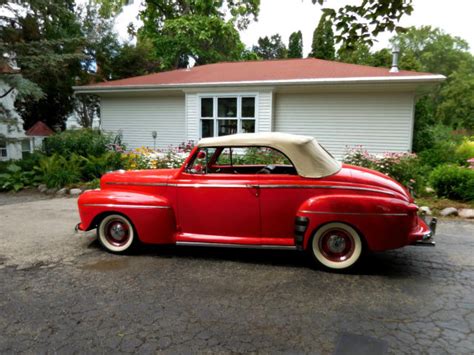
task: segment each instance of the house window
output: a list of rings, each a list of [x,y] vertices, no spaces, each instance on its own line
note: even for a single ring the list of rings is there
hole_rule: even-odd
[[[0,158],[6,158],[8,157],[7,150],[7,145],[5,140],[1,140],[0,138]]]
[[[31,154],[31,143],[30,139],[25,139],[21,141],[22,147],[22,158],[25,158]]]
[[[228,135],[238,133],[253,133],[256,129],[256,110],[255,106],[257,97],[248,95],[240,95],[238,96],[223,96],[203,97],[199,100],[201,105],[200,112],[200,133],[201,138]]]

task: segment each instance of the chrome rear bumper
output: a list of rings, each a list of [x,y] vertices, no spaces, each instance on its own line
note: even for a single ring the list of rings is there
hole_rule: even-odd
[[[420,216],[423,220],[428,226],[430,230],[430,231],[424,234],[421,240],[416,241],[414,245],[419,246],[429,246],[433,247],[437,244],[436,243],[433,239],[434,235],[436,234],[437,218],[434,217]]]

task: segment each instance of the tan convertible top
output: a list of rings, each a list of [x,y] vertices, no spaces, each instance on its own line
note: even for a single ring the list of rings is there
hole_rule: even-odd
[[[283,133],[272,132],[270,133],[251,133],[237,134],[218,137],[201,139],[198,143],[198,147],[233,147],[262,146],[274,148],[282,152],[291,160],[300,176],[316,178],[332,175],[340,170],[341,164],[320,146],[314,137],[299,135],[295,135]]]

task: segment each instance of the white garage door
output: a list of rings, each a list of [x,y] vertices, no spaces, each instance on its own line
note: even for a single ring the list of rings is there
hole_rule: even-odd
[[[342,158],[348,146],[361,145],[371,153],[396,152],[402,152],[411,150],[414,103],[414,96],[410,94],[393,93],[387,94],[372,93],[354,94],[278,94],[275,98],[275,131],[315,136],[336,158]]]

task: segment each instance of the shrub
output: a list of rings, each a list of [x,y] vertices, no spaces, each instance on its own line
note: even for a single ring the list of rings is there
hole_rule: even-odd
[[[83,180],[87,181],[99,178],[106,172],[116,170],[121,168],[123,164],[120,153],[114,152],[107,152],[100,156],[89,156],[83,159],[83,166],[81,166],[81,176]]]
[[[104,133],[98,130],[85,129],[61,132],[45,139],[43,143],[43,150],[46,155],[50,156],[54,154],[59,154],[65,156],[70,156],[74,153],[85,157],[90,156],[100,156],[111,150],[122,151],[124,147],[119,144],[116,144],[116,140],[109,134]]]
[[[408,153],[385,153],[380,156],[370,154],[360,146],[359,146],[354,149],[349,149],[346,153],[343,162],[349,164],[376,170],[394,179],[411,190],[417,191],[421,191],[425,183],[424,179],[425,169],[421,166],[420,161],[416,154]]]
[[[30,171],[23,171],[22,168],[14,163],[10,163],[6,168],[4,173],[0,174],[0,190],[5,190],[7,191],[12,190],[16,192],[22,189],[26,186],[31,185],[36,181],[35,174]]]
[[[466,138],[465,138],[463,142],[457,147],[456,152],[456,156],[460,164],[465,165],[467,165],[467,161],[472,158],[474,158],[474,140],[470,140]]]
[[[440,165],[431,172],[430,177],[430,182],[439,197],[445,197],[450,199],[466,201],[474,200],[474,170],[462,167],[451,165]]]
[[[55,154],[49,157],[45,157],[39,162],[39,166],[34,169],[40,174],[41,181],[46,184],[48,188],[59,188],[71,184],[79,182],[81,178],[81,169],[85,164],[85,158],[82,157],[76,154],[72,154],[68,159],[57,154]]]

